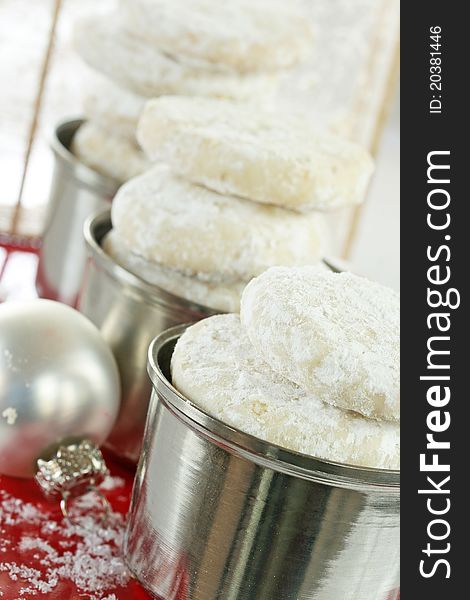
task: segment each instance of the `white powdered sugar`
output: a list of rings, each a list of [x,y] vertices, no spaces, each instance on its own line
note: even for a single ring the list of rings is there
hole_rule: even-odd
[[[286,76],[286,67],[291,67],[310,54],[312,38],[311,25],[299,0],[286,4],[280,0],[263,0],[263,6],[245,0],[223,3],[212,0],[194,0],[170,2],[147,2],[121,1],[110,12],[90,15],[78,21],[74,28],[74,44],[82,60],[96,73],[95,80],[89,82],[84,102],[85,117],[102,130],[101,141],[96,134],[93,144],[89,139],[79,141],[75,148],[78,158],[95,170],[120,181],[127,179],[137,172],[133,165],[138,157],[129,144],[126,150],[122,139],[135,144],[135,129],[146,98],[171,94],[228,98],[246,101],[273,100]],[[107,143],[103,136],[110,135]],[[113,151],[113,144],[119,148]]]
[[[115,84],[107,78],[95,74],[87,80],[89,91],[85,97],[83,107],[85,116],[99,125],[111,134],[127,138],[136,145],[136,129],[138,120],[147,99]]]
[[[204,281],[195,276],[188,276],[174,269],[165,268],[157,263],[151,262],[136,254],[131,247],[126,244],[113,229],[105,238],[102,243],[103,250],[118,264],[131,273],[137,276],[146,282],[159,287],[170,293],[200,305],[225,312],[239,312],[241,295],[247,282],[213,281]]]
[[[113,227],[121,239],[137,254],[148,260],[190,275],[204,274],[208,277],[215,273],[231,281],[247,280],[274,264],[294,265],[299,264],[313,264],[319,261],[323,255],[326,243],[325,225],[322,216],[315,213],[302,214],[233,197],[219,195],[205,188],[194,185],[174,175],[164,166],[157,166],[137,178],[133,179],[120,188],[112,204],[112,219]]]
[[[356,144],[326,133],[321,133],[306,122],[290,115],[227,100],[208,98],[161,97],[147,103],[139,123],[137,136],[140,144],[149,157],[169,164],[176,173],[195,183],[203,185],[221,194],[235,195],[254,201],[302,211],[313,210],[328,210],[362,202],[373,170],[373,162],[367,151]]]
[[[141,173],[147,169],[149,164],[145,156],[136,143],[127,138],[106,130],[94,122],[85,122],[78,130],[74,136],[72,144],[72,151],[83,163],[118,182],[122,182]]]
[[[349,273],[337,274],[308,267],[291,268],[274,267],[249,283],[242,296],[241,309],[241,320],[253,345],[271,367],[323,401],[346,410],[352,410],[372,418],[400,421],[399,362],[399,296],[393,290]]]
[[[121,0],[119,7],[123,14],[130,30],[139,32],[151,43],[165,52],[177,55],[180,59],[214,68],[231,68],[238,72],[285,69],[299,62],[311,53],[313,32],[305,10],[299,0],[255,0],[231,0],[227,2],[219,2],[212,0]]]
[[[51,518],[51,511],[40,510],[33,505],[10,495],[0,489],[0,574],[5,574],[13,582],[20,582],[19,599],[38,595],[59,593],[64,581],[73,583],[82,597],[91,600],[112,600],[116,598],[112,590],[128,583],[130,575],[125,566],[120,551],[124,529],[124,519],[120,514],[112,513],[104,524],[101,520],[100,503],[96,495],[90,494],[76,501],[73,505],[75,526],[64,520],[58,522]],[[2,559],[8,553],[21,558],[21,563],[16,560],[6,561]],[[111,479],[107,484],[121,484]]]
[[[338,409],[322,402],[313,394],[305,391],[282,375],[272,370],[270,366],[261,359],[242,327],[238,315],[220,315],[203,320],[187,329],[176,345],[172,359],[172,384],[190,400],[220,420],[245,432],[283,447],[317,457],[339,462],[378,468],[399,468],[399,427],[394,424],[365,418],[355,413]]]
[[[205,95],[239,98],[248,98],[259,95],[269,95],[276,92],[278,76],[271,74],[241,74],[213,71],[189,65],[162,52],[157,48],[145,42],[138,33],[130,32],[124,27],[122,14],[112,13],[105,18],[97,19],[93,16],[84,19],[76,24],[74,35],[75,46],[82,59],[91,67],[120,85],[138,95],[150,97],[166,94]]]

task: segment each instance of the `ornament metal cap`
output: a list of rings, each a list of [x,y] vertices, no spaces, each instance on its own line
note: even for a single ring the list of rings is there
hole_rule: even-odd
[[[109,513],[110,508],[107,500],[97,487],[109,473],[106,463],[100,450],[94,443],[87,439],[69,438],[50,448],[37,460],[37,472],[34,478],[47,496],[62,496],[60,504],[64,517],[71,521],[68,506],[69,500],[90,491],[96,492],[100,498],[105,511],[105,518]]]

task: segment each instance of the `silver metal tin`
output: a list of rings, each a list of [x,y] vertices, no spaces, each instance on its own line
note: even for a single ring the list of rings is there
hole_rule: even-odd
[[[124,550],[128,567],[152,594],[168,600],[394,600],[399,596],[399,472],[353,467],[316,459],[279,448],[242,433],[209,416],[177,392],[170,384],[170,360],[176,340],[185,328],[177,327],[159,336],[150,346],[148,369],[154,387],[146,427],[142,457],[138,468]]]
[[[84,234],[89,254],[78,305],[79,310],[89,318],[99,329],[113,352],[120,372],[122,389],[122,403],[117,422],[106,444],[117,455],[135,464],[139,459],[147,410],[151,391],[151,385],[146,370],[148,347],[153,338],[170,327],[178,324],[194,322],[220,312],[173,295],[158,287],[147,283],[118,265],[101,247],[102,240],[111,229],[110,209],[86,219]]]
[[[45,228],[39,258],[36,286],[38,293],[41,297],[60,301],[75,307],[82,280],[84,267],[86,262],[86,249],[83,237],[83,225],[86,218],[96,210],[108,207],[119,186],[119,183],[98,173],[84,165],[69,151],[74,135],[83,122],[82,118],[61,123],[56,127],[51,143],[51,148],[54,155],[54,169]]]

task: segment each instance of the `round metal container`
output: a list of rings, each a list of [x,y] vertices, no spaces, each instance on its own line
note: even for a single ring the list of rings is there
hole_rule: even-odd
[[[194,322],[220,312],[173,295],[158,287],[147,283],[118,265],[101,247],[102,239],[112,229],[109,209],[87,219],[84,228],[84,234],[89,254],[89,258],[78,303],[79,310],[91,320],[100,330],[115,356],[121,376],[122,394],[121,408],[116,425],[106,444],[117,455],[133,463],[137,463],[140,453],[146,416],[151,390],[151,385],[146,371],[147,355],[149,344],[156,335],[177,324]]]
[[[82,118],[60,123],[55,130],[51,145],[55,160],[53,176],[45,228],[39,258],[36,286],[39,296],[75,306],[82,281],[84,267],[86,262],[86,249],[83,237],[83,227],[85,219],[96,210],[108,207],[119,186],[117,182],[101,175],[81,163],[70,151],[73,136],[83,122]]]
[[[171,600],[393,600],[399,596],[399,472],[353,467],[316,459],[276,447],[233,429],[199,409],[175,390],[170,383],[170,360],[177,339],[185,328],[180,326],[160,335],[150,346],[148,370],[154,387],[146,427],[142,457],[138,468],[124,550],[128,566],[141,583],[155,596]]]

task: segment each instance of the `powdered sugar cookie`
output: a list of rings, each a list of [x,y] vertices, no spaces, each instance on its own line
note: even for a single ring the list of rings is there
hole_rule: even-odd
[[[367,152],[357,145],[328,134],[312,131],[308,124],[262,109],[226,100],[203,98],[164,97],[152,100],[146,105],[138,126],[138,140],[149,157],[167,162],[178,173],[192,181],[224,194],[230,194],[261,202],[304,211],[312,209],[325,210],[362,202],[373,169],[372,160]]]
[[[275,371],[281,373],[324,402],[374,418],[395,421],[400,419],[399,364],[399,296],[393,290],[350,273],[337,274],[309,267],[291,268],[271,268],[249,283],[242,296],[241,319],[254,346]]]
[[[74,136],[71,151],[86,165],[102,174],[119,182],[123,182],[146,170],[149,164],[143,152],[127,138],[115,135],[103,129],[95,123],[87,122],[80,127]]]
[[[74,32],[75,45],[80,56],[91,67],[137,95],[149,97],[165,94],[203,95],[242,98],[248,98],[261,94],[268,95],[276,90],[278,80],[275,76],[257,74],[242,76],[230,73],[214,72],[178,61],[143,41],[139,35],[135,35],[123,29],[121,20],[118,15],[109,15],[110,17],[98,19],[94,17],[85,19],[77,23]]]
[[[148,261],[134,253],[120,238],[115,231],[111,231],[104,240],[102,245],[105,252],[109,255],[122,267],[150,284],[155,285],[170,293],[192,302],[224,312],[239,312],[240,296],[247,282],[236,282],[230,283],[202,281],[196,277],[188,277],[173,269],[169,269]]]
[[[325,244],[325,231],[322,216],[315,214],[305,215],[232,197],[223,196],[174,176],[169,168],[159,165],[120,188],[112,204],[112,223],[117,233],[135,252],[146,259],[183,272],[188,275],[199,275],[211,278],[215,274],[234,281],[247,280],[274,264],[313,264],[322,257]]]
[[[210,0],[121,0],[120,7],[128,26],[165,52],[187,60],[194,60],[217,67],[224,66],[242,72],[283,69],[299,62],[312,52],[312,27],[300,2],[296,0],[255,0],[232,0],[225,2]]]
[[[83,104],[84,114],[88,119],[97,123],[103,128],[117,135],[128,138],[136,145],[136,130],[139,117],[142,112],[147,99],[142,96],[137,95],[126,89],[116,85],[109,79],[99,76],[94,76],[89,82]]]
[[[333,461],[370,467],[395,469],[399,467],[399,427],[395,424],[370,420],[353,413],[338,409],[322,402],[270,368],[260,357],[250,342],[236,315],[222,315],[206,319],[188,328],[176,344],[171,363],[173,385],[193,403],[222,421],[247,433],[285,448]]]

